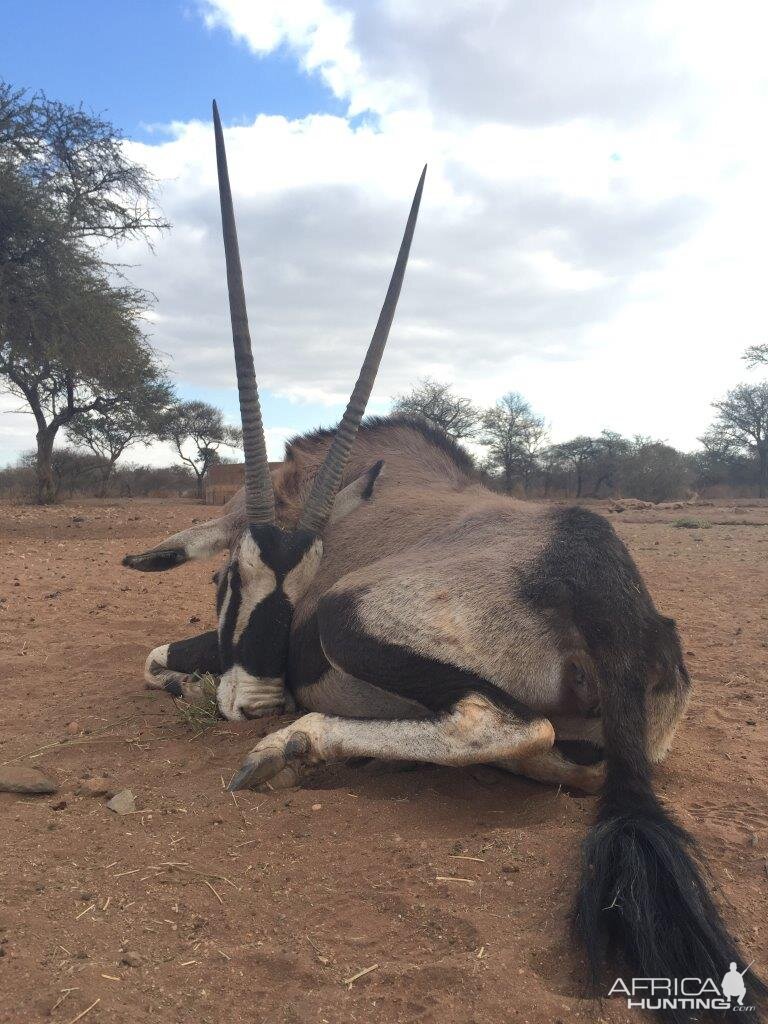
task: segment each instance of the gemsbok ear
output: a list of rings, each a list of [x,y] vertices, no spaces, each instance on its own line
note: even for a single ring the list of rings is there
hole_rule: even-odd
[[[151,572],[169,570],[188,561],[208,558],[228,548],[232,537],[237,527],[237,520],[235,516],[228,515],[207,522],[175,534],[167,538],[154,548],[140,554],[126,555],[122,561],[123,565],[140,571]]]
[[[379,460],[351,483],[341,490],[335,499],[329,520],[331,524],[336,523],[373,497],[374,488],[385,464],[383,460]]]

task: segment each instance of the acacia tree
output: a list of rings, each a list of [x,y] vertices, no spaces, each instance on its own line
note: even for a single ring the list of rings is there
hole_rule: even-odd
[[[751,455],[746,453],[742,447],[735,445],[732,437],[724,434],[718,426],[713,426],[699,439],[703,446],[703,451],[692,454],[692,462],[696,475],[698,484],[702,486],[723,485],[727,488],[749,486],[758,483],[759,469]]]
[[[51,503],[56,499],[51,460],[56,434],[79,414],[92,413],[104,414],[116,406],[129,403],[144,379],[155,379],[160,370],[138,324],[146,303],[142,292],[110,284],[98,259],[87,249],[71,242],[48,212],[13,200],[24,199],[29,185],[0,170],[0,194],[10,197],[10,204],[1,203],[14,229],[4,240],[4,251],[0,260],[0,389],[26,402],[36,422],[38,502]],[[19,188],[2,193],[2,183],[11,179]]]
[[[544,448],[547,436],[547,431],[544,419],[534,414],[528,402],[520,394],[509,392],[483,415],[481,442],[488,446],[486,469],[501,473],[505,490],[510,491],[516,480],[521,480],[525,489],[528,490],[531,476],[537,464],[537,460]]]
[[[682,453],[661,441],[649,437],[637,436],[628,443],[628,452],[622,466],[622,491],[628,495],[653,502],[665,501],[685,496],[690,483],[691,469],[690,459]]]
[[[592,489],[592,496],[599,496],[600,489],[604,486],[610,490],[616,487],[627,459],[632,450],[632,444],[618,433],[610,430],[603,430],[599,437],[595,438],[594,479]]]
[[[153,199],[155,182],[147,170],[127,157],[121,132],[106,119],[84,110],[49,98],[42,92],[31,94],[0,80],[0,161],[13,167],[34,192],[37,208],[49,210],[69,236],[81,239],[120,241],[130,237],[148,237],[151,230],[169,226],[156,210]]]
[[[450,384],[437,381],[429,377],[423,377],[411,391],[395,397],[393,405],[393,412],[418,415],[457,440],[472,437],[477,433],[481,414],[468,398],[455,394]]]
[[[575,474],[576,482],[576,498],[582,497],[585,474],[595,459],[597,449],[595,439],[588,436],[580,435],[569,441],[551,446],[549,451],[555,462]]]
[[[142,292],[115,283],[95,243],[142,235],[164,224],[151,206],[152,179],[145,170],[125,157],[120,134],[103,119],[37,94],[32,96],[0,82],[0,388],[26,401],[36,421],[38,501],[48,504],[56,499],[51,460],[55,435],[80,413],[104,413],[129,400],[140,381],[159,372],[139,325],[148,300]]]
[[[67,435],[75,446],[88,449],[100,459],[99,478],[100,482],[99,497],[105,497],[117,461],[129,447],[158,437],[162,432],[162,416],[173,400],[173,390],[161,372],[156,371],[151,379],[147,376],[138,383],[129,401],[120,403],[101,412],[94,410],[77,414],[67,427]]]
[[[730,391],[722,401],[713,404],[718,411],[717,419],[708,433],[701,440],[707,448],[717,449],[735,454],[747,454],[757,462],[759,497],[768,497],[768,380],[754,385],[743,384]]]
[[[144,306],[143,294],[132,289],[110,285],[87,254],[71,250],[15,274],[13,266],[0,266],[0,389],[25,401],[36,420],[38,502],[51,504],[55,499],[51,460],[56,434],[79,414],[107,414],[111,409],[129,404],[143,381],[155,379],[160,372],[153,354],[139,327],[139,316]]]
[[[456,393],[450,384],[435,380],[431,377],[422,377],[415,387],[403,394],[395,395],[391,412],[398,413],[405,413],[421,417],[450,436],[460,441],[464,437],[473,437],[477,432],[480,420],[480,412],[468,398]]]
[[[222,447],[239,448],[242,443],[242,429],[225,425],[222,411],[204,401],[193,400],[175,403],[165,415],[160,432],[163,439],[172,443],[182,461],[191,467],[196,477],[198,498],[203,498],[203,483],[210,466],[221,461],[220,451]]]
[[[56,498],[65,493],[70,499],[77,492],[92,493],[94,485],[98,480],[103,467],[101,459],[96,454],[83,452],[71,447],[57,447],[52,454],[52,469]],[[35,475],[37,463],[37,452],[33,450],[21,454],[16,465],[25,472]]]
[[[759,344],[757,345],[749,346],[746,350],[743,357],[749,367],[753,368],[759,365],[768,365],[768,344]]]

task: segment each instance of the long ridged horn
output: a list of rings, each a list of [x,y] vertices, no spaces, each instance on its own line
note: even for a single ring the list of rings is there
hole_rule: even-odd
[[[249,524],[273,523],[275,519],[275,506],[254,367],[236,228],[223,134],[217,105],[214,99],[213,112],[218,177],[228,290],[243,437],[245,465],[246,515]]]
[[[425,165],[418,183],[393,272],[376,327],[357,381],[325,460],[317,474],[299,520],[299,527],[320,533],[328,521],[356,435],[372,390],[394,316],[405,272],[419,209],[427,169]]]

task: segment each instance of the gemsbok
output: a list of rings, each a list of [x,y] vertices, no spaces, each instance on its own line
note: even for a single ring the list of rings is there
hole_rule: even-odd
[[[601,792],[596,821],[584,842],[573,926],[584,943],[595,982],[611,947],[637,977],[721,979],[730,961],[744,962],[708,891],[692,838],[660,803],[652,788],[651,765],[666,756],[691,689],[675,624],[657,611],[631,556],[606,520],[586,509],[539,506],[487,490],[461,447],[424,423],[397,416],[361,421],[390,328],[405,270],[424,182],[421,175],[382,312],[339,429],[300,436],[287,445],[284,464],[270,476],[255,378],[222,130],[215,104],[214,121],[228,284],[245,452],[245,486],[216,519],[172,536],[145,553],[126,556],[124,564],[147,572],[226,552],[226,562],[217,575],[218,631],[153,649],[146,662],[148,684],[180,694],[194,672],[219,674],[218,704],[223,717],[239,720],[278,711],[290,700],[309,713],[262,739],[248,755],[230,788],[295,783],[303,766],[352,756],[415,760],[447,765],[491,763],[537,780]],[[752,1003],[767,992],[756,973],[745,976]],[[687,1020],[689,1011],[673,1010],[667,1019]],[[755,1010],[742,1012],[740,1020],[758,1021]]]

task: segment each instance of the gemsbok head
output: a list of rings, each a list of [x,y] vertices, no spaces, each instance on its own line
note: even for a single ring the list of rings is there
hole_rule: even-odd
[[[323,554],[323,532],[331,517],[345,514],[366,498],[382,465],[378,463],[339,494],[343,474],[372,389],[397,306],[419,210],[426,172],[425,165],[418,183],[385,299],[356,384],[325,460],[316,475],[294,530],[276,525],[275,504],[254,367],[235,219],[223,133],[218,108],[214,101],[213,116],[225,259],[245,459],[245,523],[227,518],[174,535],[149,552],[125,557],[123,564],[144,571],[161,571],[229,548],[229,560],[217,579],[218,636],[222,678],[218,693],[219,705],[228,718],[254,717],[282,704],[285,668],[292,610],[314,577]]]

